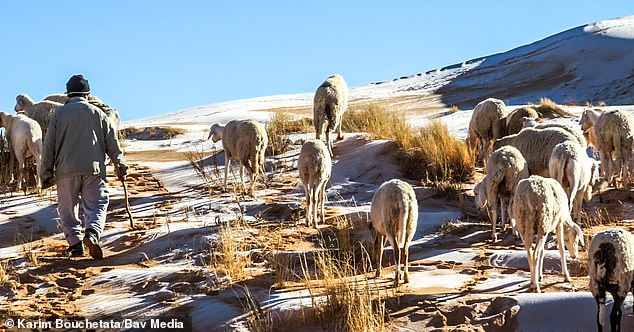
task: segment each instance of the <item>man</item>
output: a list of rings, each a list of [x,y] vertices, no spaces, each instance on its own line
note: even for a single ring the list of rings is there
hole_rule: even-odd
[[[96,259],[104,258],[99,242],[100,236],[104,229],[109,198],[106,174],[105,155],[107,154],[115,165],[115,171],[120,180],[125,180],[127,167],[116,133],[103,112],[86,101],[91,90],[88,81],[81,75],[73,75],[66,84],[66,93],[70,100],[64,105],[59,107],[53,114],[43,143],[41,180],[43,189],[50,187],[57,181],[58,211],[61,228],[70,247],[64,253],[71,257],[84,256],[84,244],[92,257]],[[79,198],[80,194],[83,208],[83,226],[79,216]],[[81,232],[85,225],[85,233]]]

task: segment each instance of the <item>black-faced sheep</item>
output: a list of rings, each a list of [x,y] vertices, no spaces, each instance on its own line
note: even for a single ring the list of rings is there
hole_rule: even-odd
[[[342,76],[336,74],[327,78],[319,87],[316,91],[314,97],[313,113],[314,117],[314,124],[316,131],[316,138],[321,140],[321,135],[325,132],[326,143],[331,156],[333,156],[332,147],[332,142],[330,138],[330,132],[337,130],[338,134],[337,139],[339,140],[343,139],[341,127],[342,123],[342,117],[347,108],[348,100],[348,86]]]
[[[593,187],[599,179],[598,163],[586,155],[585,151],[577,142],[571,141],[566,141],[556,145],[552,152],[549,162],[549,173],[550,177],[556,179],[567,191],[569,202],[569,207],[572,212],[577,223],[580,219],[580,213],[583,200],[590,201],[592,198]]]
[[[42,137],[45,137],[49,121],[53,113],[58,107],[63,105],[61,103],[45,100],[35,103],[31,97],[26,94],[21,94],[16,97],[16,104],[14,108],[15,112],[19,113],[22,112],[28,117],[38,122],[42,131]]]
[[[37,172],[36,181],[36,187],[40,189],[39,177],[41,165],[42,141],[42,132],[38,123],[32,119],[23,114],[11,115],[4,112],[0,112],[0,127],[5,127],[8,141],[17,161],[18,170],[17,183],[17,190],[21,190],[24,177],[25,167],[25,162],[27,157],[31,156],[35,159]]]
[[[469,134],[467,138],[467,142],[472,149],[475,148],[478,153],[478,158],[482,160],[486,163],[486,159],[489,149],[492,140],[500,139],[505,135],[507,110],[503,101],[493,98],[489,98],[477,104],[473,112],[469,125]]]
[[[564,250],[564,238],[566,231],[565,226],[568,226],[571,235],[567,244],[572,257],[576,257],[577,243],[584,245],[583,233],[580,227],[572,221],[568,206],[566,194],[561,186],[556,180],[533,175],[526,179],[520,180],[517,186],[513,200],[513,217],[516,221],[518,230],[526,248],[531,275],[531,287],[539,294],[543,270],[544,247],[548,233],[555,233],[561,260],[562,273],[567,281],[571,281],[567,268]],[[537,235],[537,242],[533,248],[533,235]]]
[[[602,113],[597,120],[595,127],[598,147],[601,157],[601,173],[610,184],[614,175],[620,175],[624,187],[628,188],[628,169],[632,156],[632,151],[634,144],[634,120],[629,114],[617,110]],[[616,173],[612,169],[612,160],[614,159],[616,166]],[[616,187],[616,178],[614,178],[614,184]]]
[[[480,183],[477,184],[474,190],[476,201],[476,206],[480,209],[487,207],[492,221],[492,235],[493,241],[497,241],[496,225],[497,219],[498,199],[500,203],[501,217],[501,225],[503,231],[506,218],[505,214],[510,207],[510,203],[513,197],[518,182],[523,179],[529,176],[528,167],[526,161],[519,150],[511,146],[506,146],[494,151],[488,160],[486,167],[486,174]]]
[[[256,178],[260,168],[263,168],[264,162],[264,155],[268,141],[268,137],[265,128],[261,123],[251,120],[231,120],[224,126],[218,123],[211,126],[208,138],[212,138],[213,142],[221,140],[225,154],[224,188],[227,190],[227,174],[232,157],[239,165],[242,188],[246,188],[244,184],[243,173],[244,166],[251,174],[250,194],[255,197],[254,191]]]
[[[606,316],[606,291],[611,294],[614,301],[610,316],[611,331],[620,331],[621,307],[628,293],[634,290],[634,236],[624,229],[616,228],[606,230],[595,234],[589,246],[588,253],[589,288],[598,305],[597,316],[598,331],[602,331],[607,325]]]
[[[303,143],[298,160],[298,167],[299,177],[303,184],[306,197],[306,224],[308,225],[312,222],[315,228],[317,227],[317,209],[320,210],[319,216],[322,223],[324,223],[325,186],[331,175],[332,164],[330,155],[326,145],[320,140],[310,140]]]
[[[383,248],[387,237],[393,249],[395,264],[395,269],[394,286],[398,286],[400,277],[401,261],[404,265],[404,284],[409,282],[408,262],[409,258],[409,245],[416,231],[418,215],[418,203],[413,188],[407,183],[397,179],[393,179],[382,184],[373,197],[371,204],[371,210],[370,215],[372,220],[371,228],[375,237],[374,245],[376,252],[375,258],[377,262],[376,278],[381,275]]]
[[[549,170],[548,165],[552,151],[556,145],[567,140],[578,141],[576,136],[567,130],[560,128],[548,128],[542,129],[530,128],[526,128],[514,135],[510,135],[498,140],[494,144],[494,150],[506,145],[511,145],[519,150],[527,161],[529,172],[532,175],[549,176]]]

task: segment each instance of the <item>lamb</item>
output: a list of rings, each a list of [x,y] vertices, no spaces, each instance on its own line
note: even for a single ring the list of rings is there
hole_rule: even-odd
[[[634,119],[626,113],[617,110],[615,111],[603,112],[596,121],[595,127],[599,152],[601,157],[601,175],[610,183],[613,179],[612,160],[614,159],[616,163],[616,173],[620,173],[623,186],[628,188],[628,168],[632,155],[632,149],[634,145]],[[614,178],[614,184],[616,187],[616,179]]]
[[[26,94],[21,94],[16,97],[16,104],[14,108],[15,112],[19,113],[22,112],[28,117],[37,121],[42,131],[42,137],[45,137],[49,121],[53,113],[58,107],[63,105],[61,103],[45,100],[35,103],[31,97]]]
[[[568,206],[566,194],[561,186],[556,180],[533,175],[528,178],[519,181],[513,199],[513,217],[516,221],[519,233],[524,242],[531,274],[531,286],[537,293],[541,292],[539,284],[542,278],[544,250],[545,243],[548,233],[554,232],[556,236],[561,260],[562,272],[566,281],[570,281],[564,251],[564,233],[568,234],[567,245],[572,257],[577,257],[578,244],[584,245],[583,233],[580,227],[572,221]],[[537,241],[534,249],[532,241],[534,235],[537,235]]]
[[[467,142],[471,148],[475,148],[478,153],[478,158],[482,160],[486,163],[486,157],[492,140],[499,139],[505,135],[507,110],[503,101],[493,98],[489,98],[477,104],[473,112],[469,125],[469,134]],[[474,140],[478,143],[473,144]]]
[[[333,156],[332,147],[332,142],[330,138],[330,132],[337,129],[338,133],[337,140],[343,139],[342,130],[342,117],[347,108],[348,100],[348,87],[343,77],[337,74],[334,74],[326,79],[318,88],[314,96],[314,106],[313,111],[314,119],[314,123],[316,131],[316,137],[319,141],[325,130],[325,137],[329,153],[331,157]]]
[[[303,184],[306,197],[306,222],[307,226],[312,222],[315,228],[317,228],[317,209],[320,208],[320,217],[322,224],[324,220],[325,187],[331,175],[332,164],[330,155],[326,145],[320,140],[309,140],[304,143],[301,149],[298,161],[298,165],[299,177]]]
[[[493,241],[497,241],[496,225],[497,219],[498,198],[500,203],[502,229],[504,229],[504,225],[506,218],[505,214],[510,207],[510,203],[516,188],[518,182],[524,178],[528,178],[529,174],[528,167],[526,161],[519,150],[511,146],[506,146],[494,151],[488,160],[486,167],[486,174],[480,183],[478,183],[474,189],[476,200],[476,205],[480,210],[488,206],[489,215],[492,221],[492,237]]]
[[[549,175],[560,183],[564,189],[568,188],[569,209],[573,212],[574,218],[578,223],[580,220],[580,213],[583,200],[590,201],[592,197],[593,186],[599,179],[598,163],[586,155],[584,149],[577,143],[573,141],[566,141],[556,145],[552,152],[549,162]]]
[[[11,115],[4,112],[0,112],[0,127],[5,127],[9,143],[17,161],[18,170],[17,183],[17,191],[21,190],[24,176],[25,162],[26,158],[31,156],[35,159],[37,172],[36,181],[36,187],[40,189],[39,177],[41,166],[42,140],[42,132],[39,123],[23,114]]]
[[[516,109],[509,113],[506,117],[506,128],[505,135],[510,135],[518,133],[523,127],[525,118],[537,118],[538,114],[534,107],[522,107]]]
[[[254,191],[256,178],[260,168],[264,166],[264,155],[268,141],[268,137],[265,128],[261,123],[251,120],[231,120],[224,126],[218,123],[212,125],[208,137],[214,142],[221,140],[225,154],[224,186],[225,192],[227,189],[227,174],[232,157],[240,166],[240,176],[242,188],[246,188],[244,184],[243,173],[244,166],[251,174],[251,181],[250,192],[251,196],[255,197]]]
[[[59,103],[64,104],[69,100],[68,96],[65,94],[52,94],[47,96],[43,99],[46,100],[51,101]]]
[[[614,301],[610,316],[611,331],[620,331],[621,307],[628,293],[634,290],[634,236],[629,232],[620,228],[615,228],[602,231],[595,234],[590,244],[588,251],[589,288],[598,306],[597,317],[598,330],[602,331],[608,324],[605,316],[606,306],[606,291],[612,295]]]
[[[401,262],[404,262],[404,284],[409,282],[408,262],[409,256],[409,246],[416,230],[418,217],[418,204],[413,188],[407,183],[397,179],[392,179],[382,184],[373,197],[371,204],[371,210],[370,214],[372,221],[370,226],[374,239],[376,254],[375,258],[378,263],[376,273],[377,279],[381,275],[383,248],[385,244],[385,238],[389,240],[394,252],[395,269],[394,286],[398,287],[400,276]]]
[[[552,151],[556,145],[567,140],[578,141],[575,135],[564,129],[560,128],[548,128],[542,129],[526,128],[514,135],[510,135],[498,140],[494,144],[494,150],[506,145],[510,145],[518,149],[527,161],[529,172],[532,175],[550,176],[548,166]]]

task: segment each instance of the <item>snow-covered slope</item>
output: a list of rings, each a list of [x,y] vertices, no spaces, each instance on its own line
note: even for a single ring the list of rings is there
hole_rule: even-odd
[[[350,94],[351,105],[369,102],[389,105],[390,109],[416,115],[455,104],[461,108],[471,108],[478,102],[488,97],[497,97],[510,104],[524,104],[528,102],[538,102],[541,97],[547,97],[558,103],[574,103],[583,105],[587,100],[596,103],[602,101],[612,105],[634,104],[634,15],[621,18],[597,22],[565,31],[536,42],[504,52],[393,80],[352,88]],[[244,111],[260,110],[264,119],[273,111],[286,110],[307,114],[311,113],[313,92],[300,94],[268,96],[201,106],[144,119],[130,121],[126,125],[182,123],[210,123],[216,121],[224,121],[227,114],[235,118],[245,117]]]

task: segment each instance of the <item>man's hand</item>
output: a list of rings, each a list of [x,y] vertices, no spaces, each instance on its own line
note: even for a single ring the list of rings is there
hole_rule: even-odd
[[[129,167],[122,165],[118,165],[120,166],[115,167],[115,172],[119,180],[123,182],[124,181],[126,180],[127,172],[127,168]]]
[[[43,178],[41,185],[41,189],[43,190],[52,187],[55,183],[55,179],[52,177],[44,179]]]

